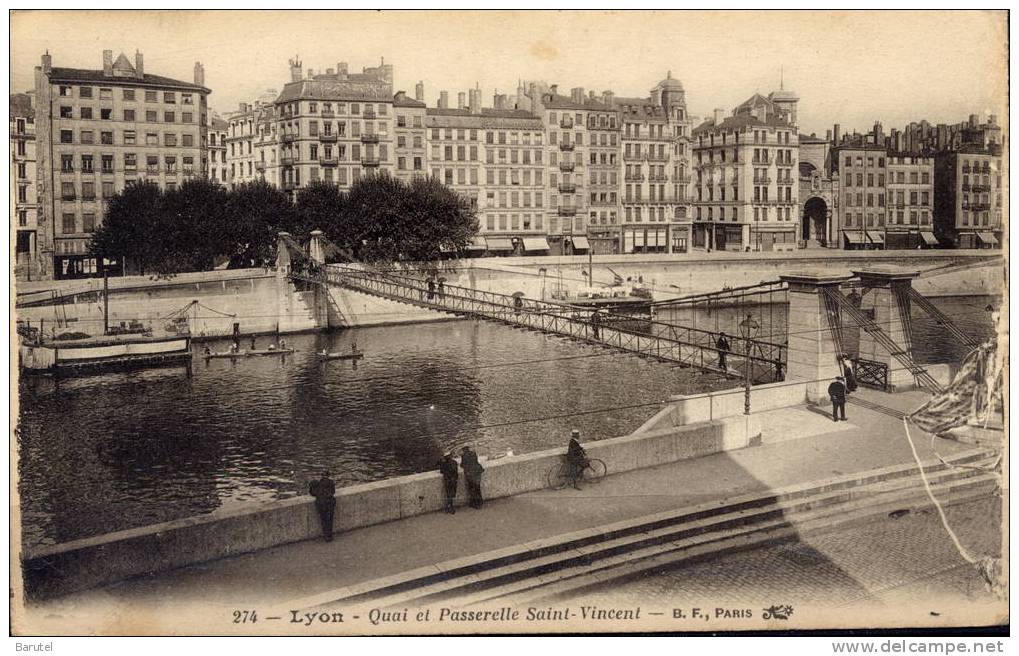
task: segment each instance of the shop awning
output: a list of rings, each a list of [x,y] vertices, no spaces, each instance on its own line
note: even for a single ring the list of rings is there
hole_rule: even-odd
[[[659,246],[668,246],[667,235],[667,231],[664,229],[660,229],[657,231],[658,243]]]
[[[977,235],[978,237],[983,243],[991,245],[999,243],[995,236],[991,233],[987,232],[978,232]]]
[[[586,236],[576,236],[572,237],[573,250],[589,250],[590,246],[588,240]]]
[[[547,242],[544,238],[532,237],[523,237],[523,246],[526,251],[539,251],[543,250],[545,251],[549,250],[549,246]]]
[[[881,232],[873,231],[867,231],[867,235],[870,241],[875,244],[880,243],[884,243],[884,237]]]
[[[512,251],[514,248],[512,243],[509,238],[488,237],[487,240],[488,250],[493,251]]]
[[[856,231],[843,231],[843,234],[847,242],[851,244],[860,244],[867,243],[865,238],[862,232]]]
[[[921,231],[921,236],[924,242],[928,245],[934,246],[939,244],[937,239],[933,233],[928,231]]]
[[[633,232],[633,245],[643,247],[645,244],[645,234],[643,231]]]
[[[467,247],[467,251],[483,251],[487,250],[487,245],[486,241],[484,237],[474,237],[471,242]]]

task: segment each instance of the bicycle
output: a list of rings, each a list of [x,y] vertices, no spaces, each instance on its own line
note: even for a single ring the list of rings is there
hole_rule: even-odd
[[[568,463],[563,462],[557,465],[553,465],[546,474],[546,478],[549,488],[557,490],[562,489],[573,481]],[[607,467],[603,460],[597,459],[588,459],[587,466],[581,471],[581,480],[587,483],[598,483],[607,473]]]

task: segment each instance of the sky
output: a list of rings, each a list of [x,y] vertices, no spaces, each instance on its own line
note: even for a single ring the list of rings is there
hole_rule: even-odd
[[[458,93],[480,83],[484,105],[491,106],[494,92],[515,94],[518,79],[543,80],[564,90],[576,87],[642,97],[669,72],[684,84],[690,113],[709,117],[715,107],[730,110],[757,91],[764,94],[783,86],[798,93],[801,132],[822,135],[836,122],[845,130],[866,130],[879,120],[887,130],[924,118],[934,123],[963,121],[971,114],[997,114],[1003,124],[1007,119],[1007,17],[1004,12],[894,11],[653,11],[377,11],[40,11],[14,12],[11,21],[11,92],[29,90],[42,53],[50,51],[54,66],[101,69],[103,49],[123,52],[133,61],[135,49],[144,52],[146,72],[192,81],[195,60],[204,64],[212,109],[224,114],[289,81],[288,60],[298,54],[306,70],[322,71],[346,60],[352,73],[384,61],[394,66],[394,89],[413,95],[415,82],[424,81],[428,106],[434,106],[440,90],[449,90],[452,105]]]

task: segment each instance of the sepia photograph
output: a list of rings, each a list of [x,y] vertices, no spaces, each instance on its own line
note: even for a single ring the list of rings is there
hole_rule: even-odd
[[[105,10],[9,11],[10,633],[18,651],[46,650],[46,636],[743,635],[797,632],[946,635],[966,629],[972,651],[992,651],[1008,633],[1008,290],[1009,12],[1005,10]],[[931,644],[887,644],[887,651],[928,651]]]

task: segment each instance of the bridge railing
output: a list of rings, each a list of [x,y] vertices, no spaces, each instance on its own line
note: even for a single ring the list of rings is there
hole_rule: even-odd
[[[722,371],[721,362],[726,361],[726,374],[745,376],[748,365],[754,381],[781,379],[785,361],[784,345],[761,341],[737,339],[738,351],[721,352],[714,346],[713,333],[704,330],[654,322],[642,322],[648,330],[635,330],[626,326],[632,325],[633,317],[597,309],[581,308],[453,285],[434,285],[430,290],[426,280],[400,274],[331,264],[307,275],[308,279],[356,289],[377,295],[467,316],[478,316],[534,330],[598,344],[637,354],[710,370]],[[629,322],[622,325],[612,325],[616,320]]]

